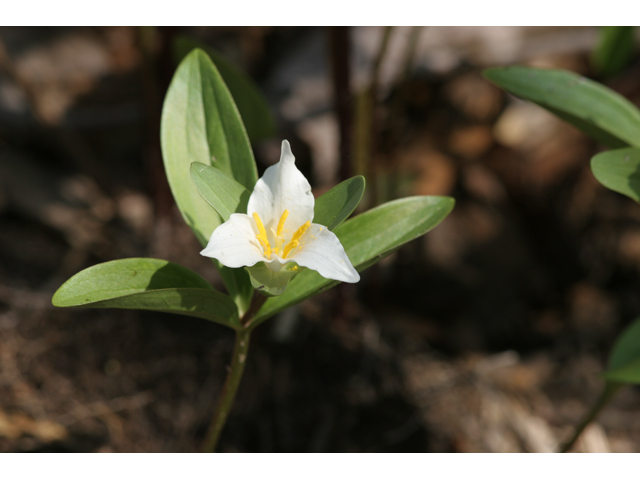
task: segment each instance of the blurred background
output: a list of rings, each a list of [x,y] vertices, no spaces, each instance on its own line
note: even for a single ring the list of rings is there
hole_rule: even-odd
[[[162,100],[180,57],[194,45],[204,46],[231,71],[231,93],[251,91],[263,105],[245,116],[260,172],[279,159],[281,139],[289,139],[298,164],[318,194],[355,173],[367,176],[364,209],[406,195],[453,195],[456,209],[441,225],[365,272],[360,284],[339,286],[280,314],[255,332],[243,383],[218,448],[227,452],[552,452],[595,401],[603,383],[598,377],[615,337],[640,311],[640,206],[596,183],[588,161],[599,148],[595,142],[542,109],[505,94],[482,77],[484,67],[515,64],[568,69],[598,79],[640,106],[640,59],[636,44],[622,66],[606,76],[592,61],[601,37],[598,27],[398,27],[0,28],[0,451],[106,452],[197,451],[220,392],[233,346],[233,331],[198,319],[150,312],[53,308],[51,294],[71,275],[98,262],[144,255],[169,260],[194,269],[222,290],[221,280],[174,205],[163,170],[158,133]],[[640,450],[640,390],[626,387],[585,433],[575,450],[633,452]]]

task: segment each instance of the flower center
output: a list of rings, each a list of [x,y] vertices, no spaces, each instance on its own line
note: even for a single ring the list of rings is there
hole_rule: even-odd
[[[283,235],[285,222],[289,214],[288,209],[282,213],[275,232],[271,229],[275,242],[275,247],[272,246],[263,223],[256,211],[252,215],[256,223],[259,233],[256,238],[262,246],[265,257],[269,259],[272,253],[279,256],[282,251],[281,259],[286,259],[290,252],[300,245],[300,239],[302,236],[311,225],[311,221],[307,221],[301,226],[297,230],[293,235],[290,241],[285,245],[284,237]]]

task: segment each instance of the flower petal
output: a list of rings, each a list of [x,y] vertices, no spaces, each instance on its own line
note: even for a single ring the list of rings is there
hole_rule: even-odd
[[[326,227],[318,224],[312,224],[301,238],[300,247],[293,251],[290,258],[295,261],[298,265],[312,269],[316,271],[324,277],[350,283],[355,283],[360,280],[360,276],[351,263],[346,253],[337,236]]]
[[[292,235],[304,222],[313,220],[315,201],[308,181],[295,165],[295,158],[291,152],[289,142],[285,140],[282,143],[282,151],[280,161],[266,170],[262,178],[257,181],[248,203],[248,215],[252,216],[254,212],[257,212],[268,232],[271,228],[276,229],[280,218],[286,209],[289,213],[285,225],[285,231]]]
[[[256,238],[258,232],[254,219],[244,214],[232,214],[228,221],[216,228],[212,234],[209,242],[205,249],[201,251],[201,255],[211,257],[217,259],[222,265],[232,268],[238,268],[246,266],[253,266],[258,262],[266,260]]]

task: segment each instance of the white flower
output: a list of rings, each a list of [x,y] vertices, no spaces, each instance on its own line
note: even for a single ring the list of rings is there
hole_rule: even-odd
[[[345,282],[354,283],[360,280],[359,274],[352,265],[337,236],[325,226],[313,223],[315,201],[308,181],[295,165],[289,143],[285,140],[282,144],[282,154],[279,162],[266,170],[264,176],[257,181],[249,200],[247,214],[232,214],[228,221],[218,227],[212,234],[208,245],[200,254],[217,259],[223,265],[231,268],[250,267],[262,261],[271,271],[296,270],[296,266],[284,266],[291,262],[314,270],[324,277]]]

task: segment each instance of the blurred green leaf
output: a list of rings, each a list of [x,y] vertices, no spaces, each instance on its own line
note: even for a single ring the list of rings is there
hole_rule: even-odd
[[[593,157],[591,161],[591,168],[596,179],[604,186],[612,190],[625,195],[640,203],[640,150],[632,148],[621,149],[603,152]]]
[[[598,83],[571,72],[560,70],[551,70],[517,66],[487,69],[483,73],[486,78],[514,95],[538,104],[607,146],[614,148],[629,146],[640,147],[640,112],[631,102],[612,90]]]
[[[636,318],[631,324],[619,337],[611,352],[608,363],[607,369],[603,375],[607,381],[625,383],[640,383],[640,318]]]
[[[354,266],[360,271],[375,263],[404,244],[426,233],[440,223],[450,212],[455,204],[454,199],[449,197],[423,196],[419,197],[409,197],[387,203],[359,215],[339,226],[335,231]],[[305,270],[295,277],[282,295],[269,299],[260,310],[252,323],[257,325],[276,313],[288,307],[304,300],[321,290],[325,290],[339,283],[323,277],[313,270]]]
[[[244,187],[219,169],[197,162],[191,164],[191,174],[192,180],[202,198],[218,212],[224,222],[228,220],[230,215],[234,213],[247,213],[247,208],[250,192]]]
[[[187,315],[205,319],[228,326],[235,329],[239,327],[237,308],[233,301],[226,295],[217,291],[204,279],[196,273],[182,266],[163,260],[148,258],[131,258],[99,264],[79,272],[62,285],[53,296],[52,304],[59,307],[114,308],[152,310]]]
[[[238,108],[250,140],[255,142],[272,137],[276,131],[276,125],[268,105],[263,95],[250,77],[238,69],[213,48],[193,38],[181,36],[174,43],[174,51],[178,62],[194,49],[199,48],[205,51],[211,58],[227,86]]]
[[[315,203],[313,222],[319,224],[327,226],[328,229],[332,231],[346,219],[355,210],[362,198],[365,187],[365,180],[363,176],[356,176],[342,182],[318,198]]]
[[[634,51],[634,40],[635,26],[601,26],[599,42],[593,53],[591,59],[596,71],[605,77],[611,77],[623,70],[629,63]]]
[[[207,244],[212,232],[221,222],[219,215],[204,201],[191,182],[190,164],[196,162],[214,166],[231,176],[246,188],[252,190],[257,178],[257,171],[251,148],[244,127],[232,98],[223,80],[208,56],[202,50],[193,50],[180,64],[169,87],[163,108],[161,127],[161,141],[166,174],[175,200],[185,220],[203,246]],[[253,292],[247,273],[241,269],[228,269],[216,262],[231,296],[243,312],[248,306]]]

